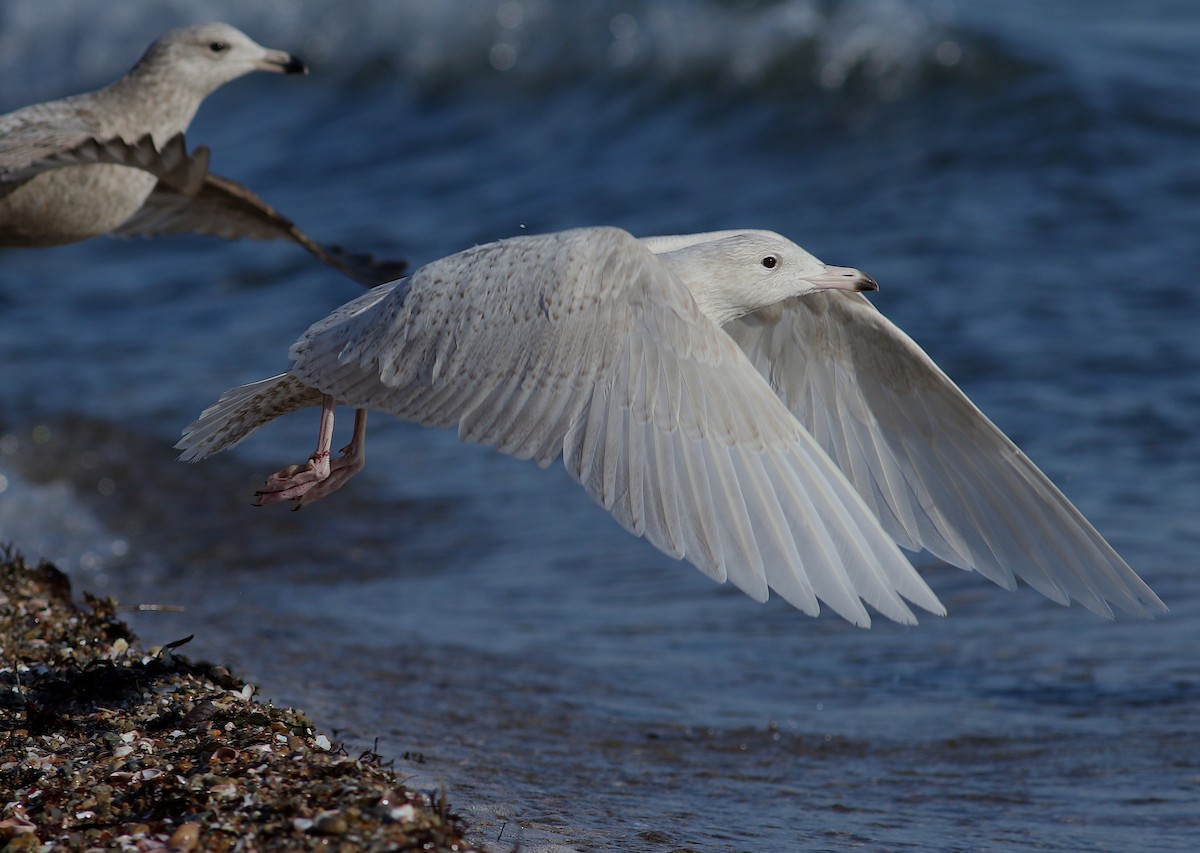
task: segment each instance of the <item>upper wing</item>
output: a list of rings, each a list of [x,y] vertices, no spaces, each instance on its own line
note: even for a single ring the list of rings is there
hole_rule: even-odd
[[[293,375],[348,405],[380,409],[427,425],[459,427],[460,436],[547,465],[562,452],[567,470],[625,527],[673,556],[687,558],[717,581],[728,579],[760,601],[770,588],[807,613],[816,614],[819,598],[856,625],[870,624],[864,601],[898,622],[916,621],[901,596],[937,614],[944,609],[827,456],[790,414],[737,347],[700,312],[685,285],[632,236],[616,229],[585,229],[490,244],[426,266],[378,300],[361,299],[335,320],[317,325],[292,348]]]
[[[315,242],[292,222],[243,185],[206,172],[195,192],[182,192],[178,187],[161,180],[139,211],[113,233],[122,236],[147,236],[170,233],[196,233],[230,239],[288,240],[298,244],[324,263],[363,283],[377,284],[402,277],[407,264],[403,261],[378,261],[366,255],[350,254],[337,247],[326,248]]]
[[[792,412],[811,431],[900,545],[913,550],[924,548],[947,562],[980,572],[1005,588],[1016,588],[1015,575],[1060,604],[1075,599],[1097,613],[1112,617],[1107,601],[1132,614],[1147,616],[1167,608],[1043,473],[999,429],[987,419],[919,347],[859,294],[822,293],[787,303],[734,322],[725,327]]]
[[[42,158],[73,147],[93,136],[96,126],[84,115],[68,106],[52,103],[32,105],[0,116],[0,179]]]
[[[71,149],[87,141],[92,135],[92,127],[79,115],[57,109],[49,109],[47,105],[34,105],[0,117],[0,199],[39,173],[38,169],[30,170],[40,160]]]
[[[137,168],[155,175],[162,186],[168,187],[174,192],[192,196],[199,191],[207,173],[209,150],[204,146],[188,154],[183,134],[174,135],[161,149],[156,146],[150,134],[145,135],[132,144],[118,138],[101,140],[87,134],[58,127],[38,133],[22,132],[0,138],[0,198],[42,173],[63,167],[104,163]]]

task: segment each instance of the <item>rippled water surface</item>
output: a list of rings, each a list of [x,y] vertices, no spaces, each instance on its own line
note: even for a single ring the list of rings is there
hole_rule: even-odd
[[[754,225],[786,233],[827,261],[863,267],[883,284],[874,302],[906,329],[1057,482],[1172,608],[1159,622],[1105,621],[916,557],[951,616],[860,631],[832,618],[808,619],[777,600],[761,606],[624,534],[558,467],[543,471],[441,433],[374,417],[369,468],[337,496],[301,513],[251,509],[248,496],[263,474],[308,455],[316,427],[312,412],[280,420],[233,452],[194,467],[173,461],[178,431],[225,388],[276,372],[303,328],[360,290],[292,247],[182,237],[0,253],[0,539],[71,570],[78,585],[134,603],[185,604],[186,612],[133,615],[151,644],[195,633],[192,653],[233,663],[276,702],[301,706],[355,748],[374,744],[420,787],[441,786],[496,850],[661,851],[826,850],[1191,850],[1200,831],[1200,571],[1200,389],[1200,159],[1200,10],[1193,2],[817,2],[417,0],[124,3],[7,0],[0,8],[0,110],[100,85],[122,72],[162,29],[217,18],[311,60],[307,79],[259,75],[228,86],[206,102],[189,136],[212,147],[214,171],[245,182],[319,239],[424,262],[488,239],[588,224],[617,224],[641,235]]]

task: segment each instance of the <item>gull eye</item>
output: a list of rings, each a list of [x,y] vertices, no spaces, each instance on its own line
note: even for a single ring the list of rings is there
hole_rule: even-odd
[[[774,255],[766,255],[761,261],[762,266],[767,269],[773,269],[779,264],[779,259]]]
[[[217,40],[210,43],[208,48],[214,53],[221,53],[225,51],[229,48],[229,43]]]

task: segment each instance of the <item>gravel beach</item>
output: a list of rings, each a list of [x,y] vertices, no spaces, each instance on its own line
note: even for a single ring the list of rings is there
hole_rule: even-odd
[[[225,667],[190,661],[178,651],[189,639],[146,650],[117,615],[116,600],[74,595],[68,578],[51,564],[31,566],[12,552],[0,556],[0,850],[92,849],[158,851],[295,849],[468,851],[478,849],[463,840],[464,823],[449,810],[443,794],[413,792],[372,752],[354,756],[319,732],[302,712],[271,705]]]

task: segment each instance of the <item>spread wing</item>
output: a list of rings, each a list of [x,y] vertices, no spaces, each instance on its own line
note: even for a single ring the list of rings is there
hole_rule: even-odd
[[[1073,599],[1101,615],[1112,617],[1109,602],[1134,615],[1149,616],[1167,608],[1049,479],[1009,440],[911,339],[858,294],[824,293],[788,302],[724,327],[792,411],[834,460],[896,541],[909,550],[926,549],[946,562],[981,573],[1003,587],[1015,589],[1017,578],[1064,605]]]
[[[379,409],[429,426],[457,426],[461,437],[546,466],[561,454],[568,472],[629,531],[762,601],[772,588],[804,612],[817,614],[819,599],[856,625],[870,624],[864,601],[896,621],[916,621],[902,597],[938,614],[943,608],[829,458],[788,411],[735,344],[702,314],[684,284],[637,240],[619,229],[584,229],[490,244],[431,264],[378,299],[362,298],[336,318],[315,325],[292,349],[292,375],[347,405]]]
[[[114,233],[120,236],[149,236],[172,233],[196,233],[228,239],[287,240],[296,243],[326,264],[363,283],[376,284],[394,280],[402,276],[407,265],[404,261],[377,260],[367,255],[347,253],[339,247],[326,247],[317,243],[284,216],[243,185],[206,172],[195,192],[184,192],[174,185],[161,179],[141,209]]]

